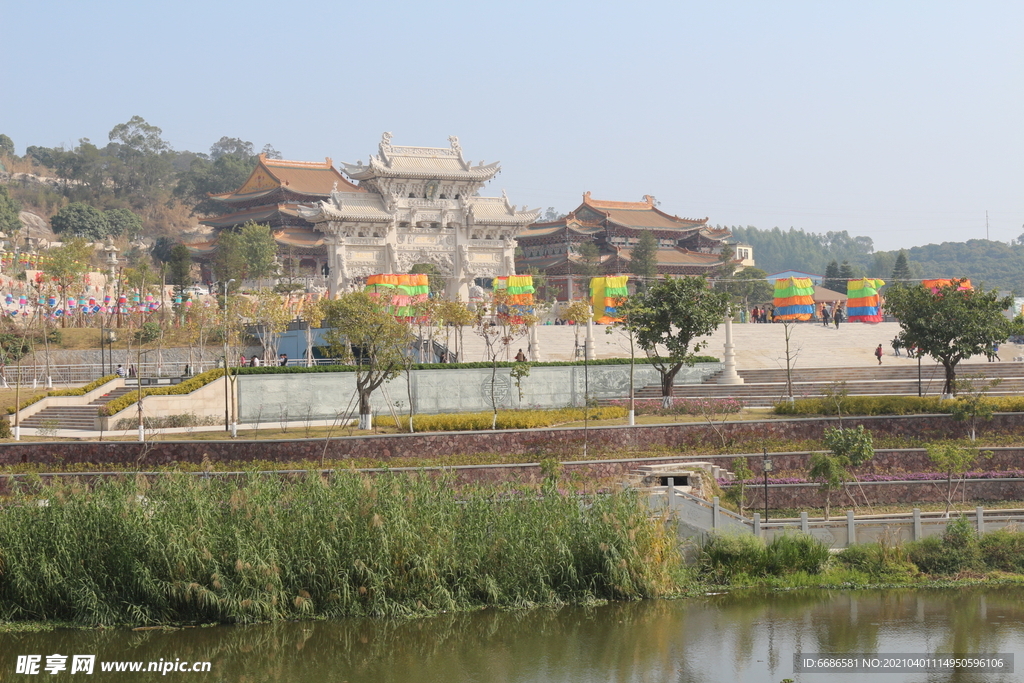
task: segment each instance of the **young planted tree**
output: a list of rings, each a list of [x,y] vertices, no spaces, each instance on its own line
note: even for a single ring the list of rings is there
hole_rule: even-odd
[[[562,318],[574,326],[574,343],[573,360],[577,359],[580,354],[580,335],[590,320],[593,314],[591,306],[587,301],[582,300],[578,300],[573,302],[562,311]]]
[[[897,337],[903,349],[914,346],[940,363],[945,370],[944,395],[957,394],[956,369],[960,361],[983,353],[994,344],[1004,343],[1011,335],[1024,333],[1024,320],[1019,316],[1010,321],[1004,313],[1013,306],[1013,297],[1000,297],[997,290],[959,289],[961,281],[953,280],[949,285],[941,288],[934,294],[923,286],[897,286],[887,289],[885,309],[899,320],[901,331]]]
[[[737,506],[739,514],[742,516],[746,507],[746,500],[747,488],[754,479],[754,473],[749,467],[747,458],[738,458],[735,462],[734,471],[735,479],[733,483],[724,494],[725,500],[731,502]]]
[[[826,522],[830,520],[831,496],[833,492],[842,489],[848,479],[849,474],[841,458],[831,453],[814,453],[811,457],[809,464],[808,476],[810,480],[819,482],[821,491],[825,494],[824,518]]]
[[[632,427],[635,423],[635,365],[637,341],[636,329],[629,323],[635,309],[624,306],[627,300],[625,297],[616,300],[615,306],[620,320],[605,328],[606,335],[615,332],[621,333],[626,339],[630,359],[629,380],[629,402],[627,423]]]
[[[290,311],[285,307],[281,296],[266,290],[261,290],[257,295],[246,297],[238,313],[251,324],[256,326],[258,337],[263,349],[263,359],[265,363],[277,363],[280,335],[286,331],[288,324],[292,318]]]
[[[991,401],[987,397],[988,391],[1002,383],[1002,378],[997,378],[977,387],[971,378],[957,380],[957,397],[952,407],[951,413],[954,419],[965,422],[968,426],[971,441],[975,441],[978,423],[982,421],[990,421],[993,417],[995,409]]]
[[[467,326],[473,325],[477,319],[477,314],[458,298],[451,300],[441,300],[435,314],[438,324],[443,325],[445,332],[445,347],[450,350],[450,332],[454,330],[457,349],[454,354],[464,361],[463,329]]]
[[[323,321],[329,329],[324,337],[332,356],[354,363],[356,368],[356,384],[359,407],[359,429],[372,429],[372,409],[370,401],[372,393],[385,382],[399,376],[413,337],[408,325],[397,320],[387,309],[387,301],[381,298],[375,299],[365,292],[345,293],[335,300],[324,299],[319,304],[323,313]]]
[[[483,339],[488,361],[491,365],[492,372],[490,386],[490,396],[493,414],[492,429],[497,429],[498,398],[497,393],[497,375],[498,363],[503,354],[507,360],[513,343],[528,333],[529,325],[536,321],[534,316],[522,313],[511,305],[511,296],[503,290],[495,290],[490,303],[478,309],[478,316],[474,328],[477,334]]]
[[[693,341],[712,333],[723,320],[728,308],[728,294],[711,290],[706,279],[699,277],[668,278],[657,282],[629,299],[621,308],[626,316],[627,324],[635,332],[638,345],[643,349],[661,376],[663,407],[671,408],[675,376],[684,365],[692,366],[696,361],[696,354],[707,345],[707,341]],[[659,347],[665,348],[666,356],[659,355]]]
[[[978,458],[979,453],[976,449],[963,447],[949,442],[940,442],[926,446],[929,459],[935,464],[936,468],[947,476],[946,503],[945,515],[948,517],[956,489],[954,485],[954,477],[959,477],[958,487],[963,480],[963,476]]]
[[[857,429],[829,428],[824,431],[823,438],[825,444],[843,468],[857,468],[874,457],[873,440],[871,433],[865,430],[863,425],[858,425]],[[860,487],[860,483],[855,473],[847,471],[848,475],[852,477]],[[861,492],[867,506],[871,507],[861,486]]]

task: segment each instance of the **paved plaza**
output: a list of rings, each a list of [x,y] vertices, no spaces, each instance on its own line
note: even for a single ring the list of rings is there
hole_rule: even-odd
[[[914,359],[894,356],[891,342],[900,330],[898,323],[843,323],[838,330],[833,326],[825,327],[819,323],[798,323],[791,325],[790,346],[795,358],[795,367],[846,367],[879,365],[873,353],[878,344],[882,344],[885,354],[882,360],[883,365],[916,364]],[[732,327],[738,369],[773,369],[785,367],[785,324],[743,324],[735,323]],[[563,361],[573,359],[575,326],[538,326],[539,361]],[[629,357],[628,343],[624,335],[617,331],[607,334],[607,326],[595,325],[593,329],[596,356],[600,358]],[[483,341],[468,328],[464,332],[466,351],[462,359],[470,362],[486,360]],[[724,358],[725,328],[723,324],[715,333],[706,338],[708,344],[702,353]],[[1015,357],[1024,356],[1024,347],[1014,344],[1000,346],[999,355],[1003,361],[1012,361]],[[511,356],[521,347],[527,351],[526,337],[511,344]],[[988,363],[983,355],[962,362],[967,363]],[[587,328],[581,328],[579,336],[581,345]],[[924,363],[935,362],[925,357]]]

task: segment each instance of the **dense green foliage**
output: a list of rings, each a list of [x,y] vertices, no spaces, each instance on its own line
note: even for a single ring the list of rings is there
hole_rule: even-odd
[[[928,278],[965,277],[985,285],[1024,294],[1024,241],[1018,239],[1007,243],[981,239],[925,245],[897,251],[874,251],[872,240],[867,237],[852,237],[846,232],[809,233],[802,230],[759,229],[754,227],[728,226],[737,241],[752,244],[758,267],[769,273],[794,270],[826,275],[826,269],[833,260],[838,265],[847,260],[855,277],[868,276],[891,280],[917,280]]]
[[[704,574],[712,583],[724,584],[742,575],[749,577],[780,576],[797,572],[816,574],[821,572],[828,561],[830,553],[827,545],[807,534],[786,534],[775,537],[768,545],[760,538],[751,535],[716,534],[702,547],[699,561]]]
[[[21,230],[21,225],[19,214],[21,208],[20,203],[13,199],[7,190],[6,186],[0,185],[0,231],[4,232],[10,237],[15,235]]]
[[[764,230],[751,226],[743,227],[735,226],[730,228],[736,241],[752,244],[757,266],[770,274],[790,269],[819,274],[823,274],[830,261],[840,262],[846,260],[863,272],[872,264],[873,244],[871,238],[862,236],[852,237],[846,231],[821,233],[811,233],[791,228],[786,231],[776,228]]]
[[[658,256],[658,241],[651,230],[643,230],[636,243],[631,250],[629,264],[630,272],[636,275],[642,281],[652,278],[657,274]]]
[[[696,361],[696,354],[707,346],[707,341],[695,341],[713,332],[723,320],[729,305],[729,294],[710,288],[705,278],[684,276],[656,281],[644,290],[629,298],[620,308],[623,319],[621,325],[633,335],[637,345],[647,353],[651,363],[661,374],[662,393],[667,407],[674,392],[674,378],[683,365],[692,366]],[[662,359],[653,355],[660,348],[666,349],[669,357]]]
[[[42,183],[17,188],[17,196],[34,210],[49,214],[69,202],[84,202],[98,209],[129,209],[143,217],[151,234],[170,233],[181,216],[175,213],[183,205],[197,214],[225,212],[226,207],[209,199],[209,195],[231,191],[239,187],[253,169],[256,161],[252,143],[233,138],[224,137],[210,147],[209,154],[173,150],[163,138],[161,129],[136,116],[111,128],[106,145],[97,145],[84,137],[74,146],[47,147],[28,145],[23,160],[35,165],[32,172],[44,176],[55,176],[62,181],[56,190]],[[281,158],[268,144],[263,150],[271,157]]]
[[[650,516],[632,491],[586,498],[557,492],[550,482],[539,492],[496,487],[457,489],[450,480],[418,476],[333,474],[328,482],[312,473],[295,479],[252,475],[242,480],[174,475],[148,480],[130,477],[98,483],[91,489],[74,482],[18,490],[0,517],[0,546],[3,550],[3,572],[0,576],[0,620],[63,620],[80,624],[235,623],[318,617],[397,616],[494,606],[509,607],[651,597],[673,590],[681,559],[673,533]]]
[[[79,236],[94,241],[103,239],[110,231],[110,226],[104,213],[90,205],[82,202],[74,202],[60,209],[51,219],[51,227],[55,233]]]
[[[108,234],[114,237],[124,237],[130,240],[134,240],[142,234],[143,226],[143,222],[141,218],[130,210],[122,208],[108,210],[104,213],[107,222]]]
[[[942,287],[935,293],[921,285],[889,287],[886,291],[886,310],[898,319],[901,329],[897,337],[902,348],[915,347],[942,364],[945,372],[944,394],[957,394],[956,368],[960,361],[982,354],[994,344],[1004,343],[1011,335],[1024,333],[1024,320],[1019,316],[1011,322],[1004,313],[1013,306],[1013,297],[1001,297],[997,290],[961,289],[959,281],[953,280],[950,285]]]

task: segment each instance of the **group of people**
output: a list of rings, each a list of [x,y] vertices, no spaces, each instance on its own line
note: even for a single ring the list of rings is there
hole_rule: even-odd
[[[818,310],[818,316],[824,326],[828,327],[832,322],[837,330],[841,324],[846,318],[846,314],[842,304],[838,302],[834,302],[830,305],[826,303],[821,304]]]
[[[751,311],[750,322],[755,323],[773,323],[775,318],[775,311],[774,306],[759,307],[755,306]]]

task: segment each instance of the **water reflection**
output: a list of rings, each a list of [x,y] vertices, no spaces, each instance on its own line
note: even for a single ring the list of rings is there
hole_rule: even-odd
[[[517,613],[481,612],[399,622],[356,620],[187,629],[176,631],[62,631],[54,633],[0,635],[0,680],[33,680],[31,676],[13,676],[17,654],[97,654],[98,661],[179,659],[213,662],[211,674],[169,673],[160,680],[256,683],[343,681],[376,683],[529,682],[678,682],[733,681],[776,683],[788,677],[801,681],[856,680],[858,676],[793,675],[793,652],[1024,652],[1024,608],[1019,590],[1004,589],[904,591],[803,591],[768,595],[734,594],[679,601],[662,601]],[[1024,655],[1020,675],[886,675],[887,681],[1024,681]],[[153,680],[158,674],[97,673],[89,681]],[[43,674],[47,680],[78,680],[76,676]]]

